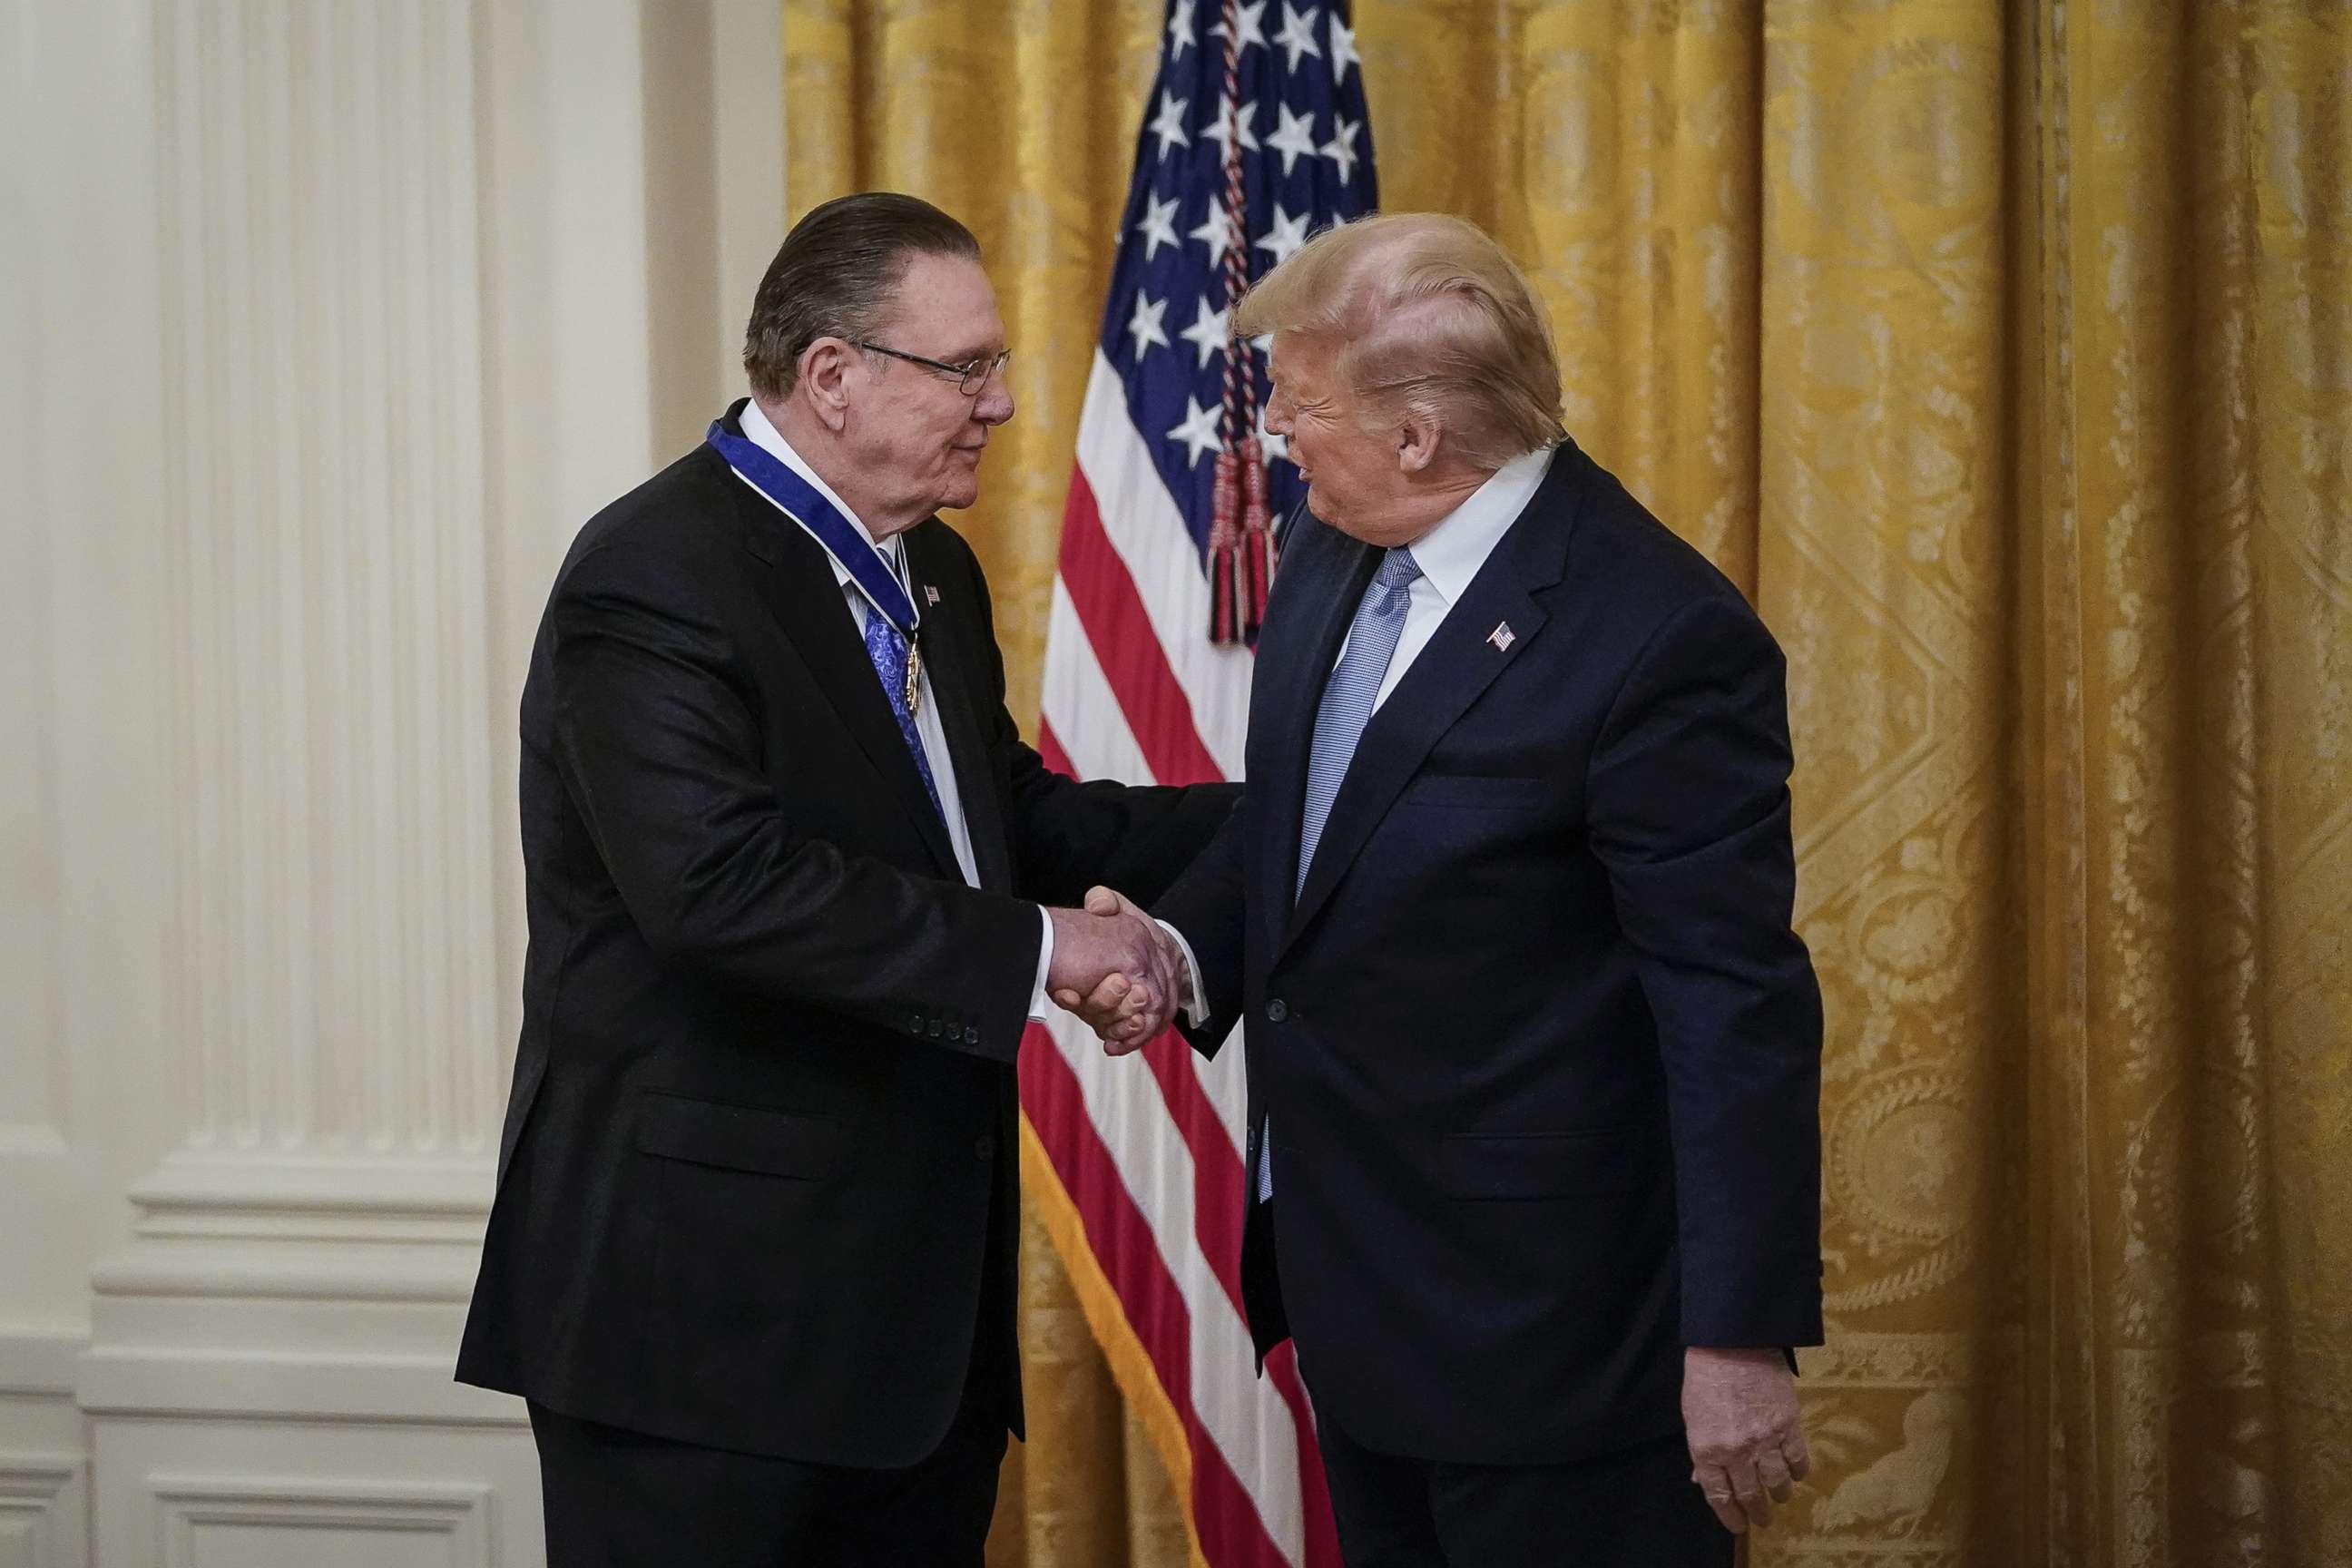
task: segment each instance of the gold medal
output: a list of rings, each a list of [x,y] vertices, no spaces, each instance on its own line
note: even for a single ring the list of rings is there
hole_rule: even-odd
[[[909,637],[905,693],[906,702],[910,719],[919,711],[922,661],[919,640]]]

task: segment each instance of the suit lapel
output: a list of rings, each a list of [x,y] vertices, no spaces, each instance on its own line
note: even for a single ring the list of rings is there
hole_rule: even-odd
[[[811,673],[821,693],[915,824],[942,874],[961,879],[961,873],[944,824],[932,805],[827,556],[817,543],[731,472],[714,450],[709,458],[720,465],[727,484],[737,493],[744,522],[746,549],[762,563],[753,575],[759,595]]]
[[[965,654],[981,634],[971,623],[972,607],[952,592],[953,582],[924,527],[905,535],[913,593],[922,616],[926,664],[947,742],[981,887],[995,891],[1009,891],[1013,879],[1003,812],[980,721],[981,710]]]
[[[1581,454],[1564,442],[1544,482],[1368,724],[1343,778],[1276,953],[1277,960],[1317,913],[1437,742],[1506,668],[1536,643],[1549,616],[1532,594],[1560,580],[1583,463]],[[1311,748],[1314,710],[1309,707],[1303,721],[1306,745]],[[1291,823],[1291,856],[1295,858],[1298,823]],[[1496,635],[1506,625],[1509,637]]]

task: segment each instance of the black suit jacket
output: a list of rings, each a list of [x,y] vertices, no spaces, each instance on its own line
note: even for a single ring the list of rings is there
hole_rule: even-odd
[[[1252,1141],[1271,1114],[1274,1202],[1252,1205],[1244,1234],[1246,1306],[1261,1354],[1290,1331],[1317,1404],[1362,1445],[1397,1454],[1485,1464],[1551,1463],[1678,1430],[1682,1347],[1819,1343],[1819,993],[1806,950],[1793,931],[1784,660],[1738,591],[1571,443],[1364,732],[1297,900],[1292,898],[1309,746],[1322,690],[1380,552],[1306,517],[1291,530],[1257,653],[1242,807],[1157,911],[1188,937],[1202,968],[1211,1020],[1193,1038],[1205,1050],[1246,1018]]]
[[[567,1414],[688,1442],[817,1462],[898,1468],[924,1457],[945,1433],[976,1355],[998,1385],[975,1390],[1021,1428],[1013,1327],[1017,1057],[1042,935],[1037,902],[1074,903],[1091,881],[1158,892],[1209,838],[1238,791],[1083,785],[1046,771],[1007,714],[986,584],[966,543],[935,519],[904,536],[923,622],[924,647],[982,882],[965,885],[824,554],[703,447],[606,509],[583,529],[562,569],[540,630],[523,697],[520,795],[530,935],[521,1037],[483,1260],[457,1368],[460,1379],[523,1394]]]

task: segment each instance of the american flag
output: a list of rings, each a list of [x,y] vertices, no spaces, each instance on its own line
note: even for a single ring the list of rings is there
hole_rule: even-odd
[[[1181,784],[1240,776],[1255,616],[1268,568],[1265,520],[1284,515],[1303,490],[1276,438],[1264,431],[1265,354],[1229,335],[1232,299],[1318,230],[1373,208],[1376,190],[1360,62],[1343,4],[1279,0],[1171,0],[1083,410],[1050,615],[1039,747],[1050,763],[1076,776]],[[1169,1033],[1134,1059],[1108,1060],[1086,1028],[1064,1017],[1030,1032],[1022,1058],[1025,1176],[1124,1392],[1155,1442],[1185,1503],[1197,1561],[1219,1568],[1338,1568],[1339,1561],[1308,1405],[1286,1345],[1257,1379],[1239,1289],[1244,1097],[1239,1036],[1206,1063]]]

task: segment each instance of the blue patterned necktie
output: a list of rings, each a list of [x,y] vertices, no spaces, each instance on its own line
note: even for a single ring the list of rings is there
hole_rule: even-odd
[[[1407,616],[1412,584],[1423,573],[1408,549],[1390,550],[1367,590],[1350,626],[1345,651],[1326,684],[1314,729],[1294,892],[1295,899],[1302,888],[1334,800],[1373,710],[1377,694],[1398,646]],[[1270,1121],[1260,1129],[1256,1196],[1261,1203],[1271,1196]]]
[[[908,643],[886,616],[867,607],[864,635],[866,648],[928,795],[944,824],[945,815],[931,768],[906,696],[908,653]]]

